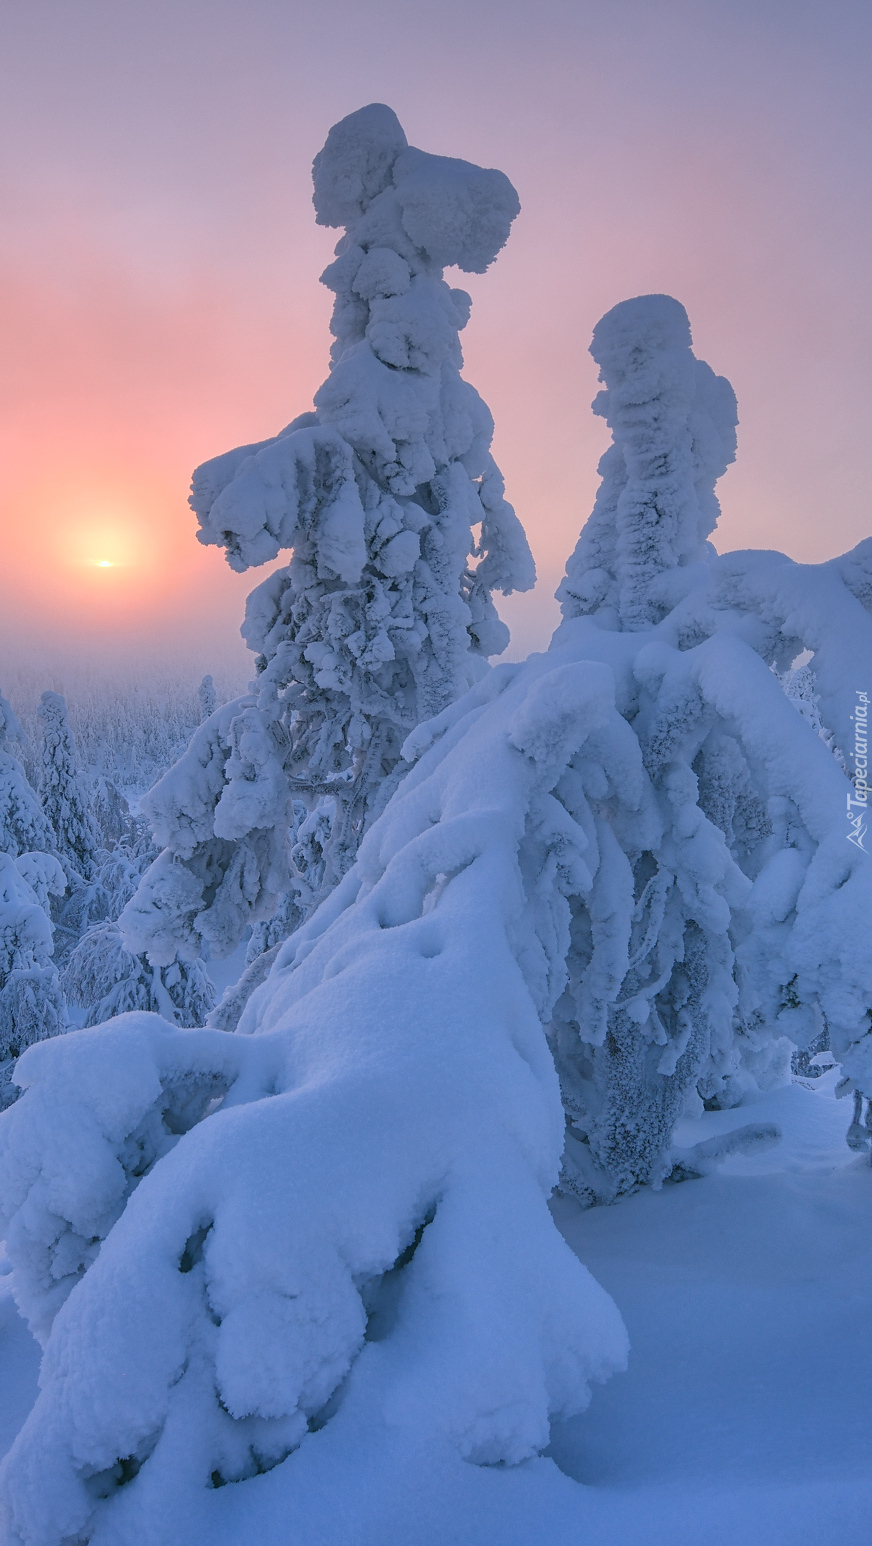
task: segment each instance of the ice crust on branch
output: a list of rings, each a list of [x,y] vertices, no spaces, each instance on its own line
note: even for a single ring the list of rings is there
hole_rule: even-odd
[[[347,870],[366,826],[397,780],[403,740],[412,728],[462,694],[509,639],[491,596],[531,587],[535,577],[529,549],[489,450],[494,422],[476,391],[462,379],[459,334],[469,316],[470,298],[441,277],[447,263],[483,273],[503,245],[520,205],[504,174],[412,149],[391,109],[374,103],[336,124],[313,167],[317,221],[347,227],[322,281],[335,293],[331,374],[315,396],[315,411],[298,416],[278,437],[226,453],[196,470],[191,498],[203,542],[223,546],[231,566],[242,571],[292,549],[292,560],[251,593],[242,634],[257,657],[258,678],[250,695],[213,713],[196,734],[187,754],[142,803],[165,850],[120,922],[129,948],[160,962],[198,954],[205,940],[217,954],[232,950],[249,924],[270,919],[285,892],[284,913],[298,922],[312,904],[289,856],[294,798],[330,814],[319,897]]]

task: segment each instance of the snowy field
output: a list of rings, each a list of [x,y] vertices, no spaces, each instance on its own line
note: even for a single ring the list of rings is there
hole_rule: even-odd
[[[708,1113],[677,1135],[687,1145],[757,1118],[779,1124],[782,1140],[764,1153],[726,1159],[717,1175],[632,1196],[611,1207],[583,1211],[564,1199],[554,1203],[555,1216],[570,1245],[617,1302],[631,1335],[630,1369],[597,1391],[587,1413],[554,1430],[549,1460],[527,1462],[512,1473],[433,1461],[422,1471],[397,1467],[393,1543],[419,1546],[636,1546],[839,1546],[862,1539],[872,1506],[870,1463],[872,1352],[867,1326],[872,1243],[868,1226],[872,1170],[844,1144],[850,1103],[833,1099],[834,1071],[812,1088],[796,1081],[735,1112]],[[382,1519],[368,1526],[365,1454],[352,1470],[343,1500],[325,1520],[304,1444],[282,1467],[244,1488],[261,1546],[385,1546]],[[8,1274],[0,1287],[0,1447],[7,1449],[36,1394],[38,1350],[15,1310]],[[216,1546],[235,1544],[231,1489],[212,1538]],[[255,1510],[250,1487],[261,1491]]]

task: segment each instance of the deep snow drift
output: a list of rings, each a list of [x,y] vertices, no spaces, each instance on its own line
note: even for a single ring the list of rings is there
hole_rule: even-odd
[[[707,1114],[682,1128],[681,1141],[689,1147],[751,1117],[780,1126],[783,1139],[760,1156],[727,1159],[720,1174],[583,1213],[569,1199],[554,1206],[566,1238],[620,1304],[632,1339],[629,1369],[596,1393],[587,1414],[555,1429],[548,1452],[565,1474],[544,1459],[508,1471],[466,1466],[444,1452],[398,1455],[386,1478],[370,1433],[345,1446],[340,1486],[327,1470],[336,1458],[304,1447],[283,1467],[247,1485],[245,1502],[228,1487],[214,1494],[201,1537],[214,1546],[236,1546],[253,1535],[266,1546],[385,1546],[382,1487],[391,1492],[390,1539],[414,1546],[634,1546],[808,1546],[839,1546],[862,1535],[872,1502],[868,1453],[872,1434],[866,1394],[872,1374],[867,1327],[872,1251],[867,1225],[872,1172],[845,1147],[846,1102],[833,1100],[834,1073],[809,1088],[796,1084],[771,1092],[748,1110]],[[0,1276],[0,1455],[7,1448],[35,1396],[39,1350],[16,1315],[7,1279]]]

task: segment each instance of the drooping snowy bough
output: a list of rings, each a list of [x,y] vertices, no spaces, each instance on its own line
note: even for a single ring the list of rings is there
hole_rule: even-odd
[[[618,1313],[561,1240],[546,1208],[563,1149],[563,1111],[540,1015],[552,992],[568,892],[588,884],[585,835],[552,792],[580,757],[610,780],[617,759],[628,800],[640,798],[641,764],[615,706],[610,670],[542,656],[527,667],[499,667],[426,732],[433,741],[364,840],[357,862],[310,922],[282,947],[271,976],[249,1003],[240,1032],[174,1031],[156,1016],[128,1016],[65,1039],[66,1057],[32,1050],[17,1071],[28,1090],[3,1130],[0,1182],[22,1307],[47,1343],[45,1389],[5,1468],[5,1499],[20,1540],[48,1546],[82,1534],[95,1542],[173,1541],[203,1530],[230,1483],[325,1444],[336,1461],[362,1431],[380,1443],[451,1449],[475,1463],[519,1462],[548,1443],[549,1419],[584,1407],[590,1383],[622,1365],[626,1344]],[[540,847],[553,854],[554,883],[546,886],[530,862]]]
[[[407,733],[462,694],[509,639],[490,596],[533,585],[532,558],[489,449],[494,426],[486,405],[462,377],[459,333],[469,317],[470,297],[442,280],[446,264],[481,274],[504,245],[520,205],[505,175],[413,149],[391,109],[376,103],[336,124],[313,165],[317,222],[346,229],[322,281],[335,293],[331,374],[315,396],[315,406],[271,440],[233,450],[197,469],[191,498],[204,543],[224,546],[230,565],[241,572],[293,549],[291,563],[271,575],[249,598],[243,634],[258,659],[255,692],[214,712],[194,737],[188,752],[142,803],[164,849],[120,921],[129,947],[160,964],[200,953],[204,940],[217,955],[233,950],[249,924],[269,919],[290,886],[294,904],[283,908],[285,934],[349,867],[365,827],[395,785]],[[294,798],[328,828],[317,865],[293,862]]]

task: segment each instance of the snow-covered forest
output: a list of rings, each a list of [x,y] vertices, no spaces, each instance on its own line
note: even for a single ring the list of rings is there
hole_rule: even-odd
[[[0,1410],[0,1538],[5,1546],[380,1545],[774,1542],[828,1546],[869,1511],[868,1207],[872,1196],[872,835],[867,828],[867,723],[872,680],[872,540],[815,566],[769,550],[717,551],[718,482],[737,455],[737,400],[729,381],[696,355],[687,311],[667,294],[620,300],[591,330],[600,388],[592,408],[610,430],[597,496],[557,592],[563,618],[546,652],[501,664],[509,639],[497,599],[534,586],[533,558],[493,456],[491,412],[461,371],[471,299],[444,271],[485,275],[509,239],[520,201],[504,173],[411,147],[393,110],[375,103],[339,121],[313,163],[315,219],[339,235],[323,282],[335,296],[329,375],[284,429],[206,461],[192,476],[198,536],[240,572],[283,560],[250,594],[243,625],[252,677],[97,686],[11,676],[0,682],[0,1218],[5,1244],[0,1351],[11,1372]]]

